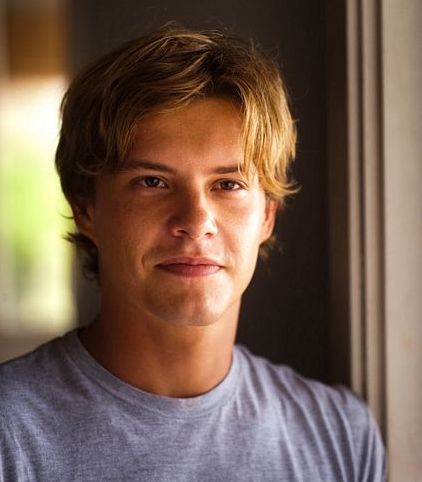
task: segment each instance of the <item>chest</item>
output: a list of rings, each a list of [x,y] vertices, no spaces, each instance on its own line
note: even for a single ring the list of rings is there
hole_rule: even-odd
[[[18,480],[48,480],[77,481],[112,480],[183,481],[187,480],[214,481],[341,480],[329,477],[337,471],[336,464],[326,463],[329,459],[318,443],[314,443],[289,425],[280,413],[273,409],[259,412],[231,409],[216,411],[196,417],[165,417],[142,410],[138,413],[104,410],[77,410],[55,415],[42,421],[33,420],[20,429],[21,465],[26,477]]]

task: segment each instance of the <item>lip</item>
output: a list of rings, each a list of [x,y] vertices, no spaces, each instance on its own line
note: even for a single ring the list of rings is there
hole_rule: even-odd
[[[207,257],[188,257],[184,256],[182,257],[175,257],[169,258],[158,264],[157,268],[161,269],[175,275],[185,277],[202,277],[211,275],[217,273],[222,267],[217,260]]]

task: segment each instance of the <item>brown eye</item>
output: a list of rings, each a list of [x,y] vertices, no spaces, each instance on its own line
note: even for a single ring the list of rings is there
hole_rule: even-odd
[[[160,184],[160,179],[159,179],[155,177],[146,177],[144,183],[145,181],[145,185],[149,187],[158,187]]]
[[[165,182],[161,179],[155,176],[143,176],[145,177],[138,178],[135,180],[135,184],[140,185],[144,187],[151,188],[156,188],[160,189],[165,188],[167,187]]]
[[[240,189],[243,189],[243,187],[239,182],[232,180],[223,180],[218,183],[220,188],[221,189],[225,191],[236,191]]]

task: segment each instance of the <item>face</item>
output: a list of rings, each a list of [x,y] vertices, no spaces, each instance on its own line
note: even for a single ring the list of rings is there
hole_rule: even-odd
[[[95,202],[82,214],[75,214],[79,230],[96,244],[99,254],[102,298],[139,314],[139,319],[157,320],[176,325],[207,325],[217,322],[239,305],[241,297],[252,277],[255,267],[260,244],[271,235],[277,206],[274,201],[267,201],[257,179],[245,180],[237,168],[244,161],[241,140],[241,117],[236,107],[227,100],[213,98],[195,102],[187,107],[171,113],[155,115],[139,122],[133,149],[123,170],[98,178]]]

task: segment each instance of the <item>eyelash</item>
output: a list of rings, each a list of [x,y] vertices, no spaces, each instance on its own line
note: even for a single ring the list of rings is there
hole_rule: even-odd
[[[217,181],[217,184],[228,183],[233,184],[237,187],[234,189],[221,189],[224,191],[229,191],[229,192],[233,191],[237,191],[246,189],[246,186],[240,182],[235,180],[228,179],[224,179],[224,180]]]
[[[144,177],[139,177],[134,179],[133,182],[135,185],[142,185],[142,187],[154,189],[154,188],[163,189],[164,189],[164,187],[152,186],[148,186],[146,183],[147,180],[152,180],[150,179],[158,180],[160,184],[161,183],[165,184],[165,181],[156,176],[142,176]]]
[[[142,177],[138,177],[133,180],[133,184],[137,186],[141,185],[143,187],[150,189],[165,189],[167,186],[165,181],[160,178],[156,176],[144,176]],[[247,187],[242,183],[236,180],[228,179],[224,179],[219,181],[215,184],[229,183],[234,185],[237,187],[234,189],[220,189],[223,191],[229,192],[233,192],[243,190]],[[146,184],[146,181],[151,179],[158,180],[158,184],[165,184],[165,186],[150,186]]]

